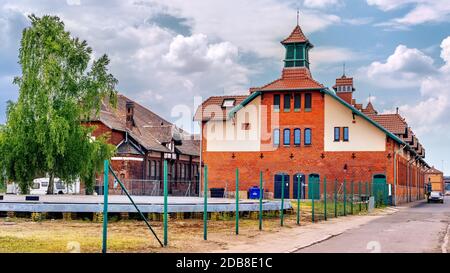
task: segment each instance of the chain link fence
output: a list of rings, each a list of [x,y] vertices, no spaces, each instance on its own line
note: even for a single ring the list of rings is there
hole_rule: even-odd
[[[128,179],[124,179],[123,182],[127,189],[131,195],[140,196],[164,196],[163,187],[163,180],[150,180]],[[198,181],[174,181],[168,180],[168,194],[171,196],[187,196],[187,197],[199,195]],[[115,191],[119,194],[124,195],[125,193],[115,184]]]

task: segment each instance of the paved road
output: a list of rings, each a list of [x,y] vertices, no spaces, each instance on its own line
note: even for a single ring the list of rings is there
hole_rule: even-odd
[[[330,253],[337,252],[341,253],[388,252],[441,252],[450,251],[448,240],[450,229],[450,197],[447,196],[444,204],[421,202],[411,207],[398,207],[399,211],[393,214],[377,219],[357,228],[348,230],[337,236],[317,244],[298,250],[299,253],[314,252],[321,252]]]

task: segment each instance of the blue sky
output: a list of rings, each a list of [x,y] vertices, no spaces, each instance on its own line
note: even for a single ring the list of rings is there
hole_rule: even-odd
[[[16,1],[0,0],[0,122],[5,122],[6,101],[17,99],[18,90],[12,83],[13,76],[20,75],[17,57],[22,28],[29,26],[27,15],[33,13],[37,15],[50,14],[60,16],[72,34],[86,40],[94,50],[94,57],[106,53],[111,59],[111,71],[118,78],[120,92],[140,102],[166,118],[192,131],[191,119],[194,107],[202,100],[212,95],[231,94],[246,94],[249,87],[266,84],[280,75],[284,48],[278,42],[290,33],[296,24],[296,9],[300,8],[300,24],[315,47],[311,53],[312,75],[326,86],[332,86],[335,78],[342,74],[342,63],[346,63],[347,75],[354,77],[356,87],[355,98],[366,104],[370,93],[378,112],[393,112],[397,106],[427,150],[427,161],[439,168],[444,164],[445,173],[450,174],[450,110],[450,0],[306,0],[302,1],[280,0],[187,0],[113,0],[109,1],[68,0]]]

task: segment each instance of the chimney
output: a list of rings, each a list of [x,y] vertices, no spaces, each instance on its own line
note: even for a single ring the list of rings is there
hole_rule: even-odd
[[[335,91],[337,96],[338,96],[352,106],[353,102],[353,93],[355,90],[353,84],[353,78],[346,77],[344,74],[341,78],[336,78],[336,84],[332,87]]]
[[[131,130],[134,126],[134,102],[132,101],[126,101],[126,127]]]

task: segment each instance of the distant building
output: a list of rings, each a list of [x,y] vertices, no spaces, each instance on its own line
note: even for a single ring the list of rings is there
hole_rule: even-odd
[[[444,181],[445,189],[446,193],[450,194],[450,176],[444,176]]]
[[[142,195],[160,194],[162,189],[163,161],[168,159],[168,170],[169,194],[176,195],[198,195],[199,169],[199,160],[200,150],[199,141],[194,139],[194,136],[189,134],[138,103],[122,95],[118,95],[118,101],[116,110],[103,101],[100,113],[84,124],[91,126],[97,126],[92,136],[98,136],[105,133],[110,135],[109,142],[117,147],[117,153],[112,159],[112,166],[126,186],[133,194]],[[110,191],[114,193],[120,193],[120,188],[113,189],[113,183],[110,183]],[[103,180],[100,174],[97,182],[98,186],[102,186]]]
[[[432,188],[434,189],[432,190],[438,190],[442,192],[446,191],[445,190],[444,179],[443,172],[437,169],[433,166],[428,170],[426,171],[425,178],[426,183],[428,183],[433,184]]]
[[[425,160],[425,150],[404,119],[398,114],[378,114],[371,102],[365,108],[353,99],[354,87],[353,78],[342,75],[331,90],[315,80],[310,72],[309,51],[314,47],[297,24],[291,35],[281,42],[286,51],[281,77],[263,86],[250,88],[248,94],[236,96],[216,96],[206,99],[197,110],[194,119],[200,122],[202,130],[202,159],[204,164],[208,166],[209,186],[213,188],[222,187],[231,192],[235,191],[235,169],[239,168],[240,182],[240,190],[246,190],[250,187],[259,184],[259,175],[261,170],[265,184],[265,190],[273,192],[276,199],[281,196],[281,184],[282,178],[286,183],[285,197],[296,197],[296,181],[300,178],[304,184],[304,198],[308,198],[308,183],[315,181],[323,181],[324,176],[330,181],[337,179],[341,181],[377,181],[391,185],[392,192],[398,204],[424,198],[425,171],[429,168]]]

